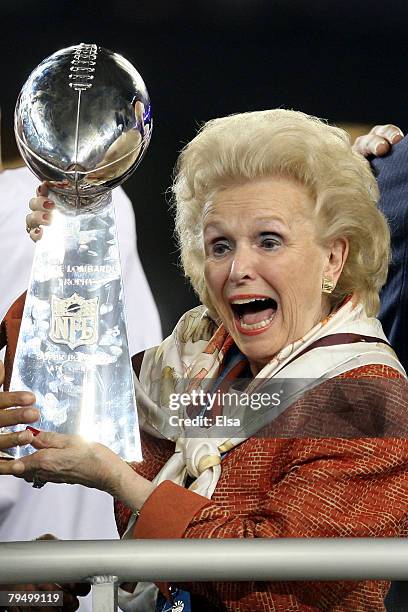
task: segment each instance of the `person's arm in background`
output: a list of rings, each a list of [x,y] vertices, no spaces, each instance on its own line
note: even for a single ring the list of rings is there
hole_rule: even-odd
[[[408,306],[408,243],[407,239],[408,217],[407,195],[408,191],[408,138],[404,138],[400,129],[394,125],[389,124],[382,126],[376,126],[366,135],[356,139],[354,147],[356,151],[368,157],[379,188],[380,196],[378,206],[388,221],[391,237],[391,257],[386,284],[381,288],[380,299],[381,307],[378,317],[389,341],[406,371],[408,371],[408,320],[406,315]]]

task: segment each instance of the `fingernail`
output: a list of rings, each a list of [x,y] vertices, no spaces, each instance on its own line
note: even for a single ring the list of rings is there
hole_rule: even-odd
[[[11,467],[12,472],[15,474],[22,474],[25,470],[24,462],[18,461],[14,463],[13,463]]]
[[[28,409],[24,411],[23,415],[25,419],[33,419],[38,417],[38,413],[34,410],[32,409]]]
[[[398,139],[398,140],[405,135],[401,132],[403,131],[395,131],[390,138],[390,139],[393,144],[395,140]]]
[[[50,220],[50,215],[49,213],[45,213],[42,215],[42,219],[47,221]]]
[[[47,201],[44,201],[43,206],[45,209],[51,209],[55,206],[53,202],[49,200],[45,200]]]
[[[381,143],[377,143],[374,149],[374,154],[377,156],[379,152],[379,149],[380,147],[384,147],[386,143],[384,142],[379,142]]]
[[[37,235],[41,233],[41,229],[40,228],[36,228],[34,231],[35,234]]]
[[[40,433],[40,432],[41,431],[31,426],[27,426],[26,429],[27,430],[31,431],[35,437],[36,436]]]
[[[35,396],[33,393],[29,392],[20,392],[19,394],[18,403],[19,401],[19,406],[24,407],[25,405],[30,406],[35,402]]]

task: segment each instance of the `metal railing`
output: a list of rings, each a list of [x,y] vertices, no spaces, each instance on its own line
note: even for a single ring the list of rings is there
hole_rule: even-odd
[[[92,584],[93,610],[97,612],[114,609],[118,584],[123,581],[162,581],[174,582],[215,581],[334,580],[354,580],[371,579],[408,580],[408,540],[401,538],[289,538],[276,539],[170,540],[86,541],[53,541],[13,542],[0,544],[0,585],[25,582],[37,584],[55,582],[87,582]]]

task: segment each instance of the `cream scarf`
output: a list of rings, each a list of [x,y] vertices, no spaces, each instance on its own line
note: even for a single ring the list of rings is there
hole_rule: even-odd
[[[191,385],[187,382],[193,380],[195,390],[200,382],[200,388],[206,390],[213,380],[231,343],[223,326],[219,327],[209,341],[204,338],[214,325],[204,307],[199,307],[185,314],[170,337],[157,348],[151,349],[145,353],[139,381],[135,379],[137,403],[141,428],[156,436],[171,439],[176,443],[175,452],[155,478],[157,484],[167,479],[183,485],[188,474],[197,479],[191,486],[195,492],[211,498],[220,474],[220,455],[248,437],[214,438],[211,429],[201,429],[202,437],[197,437],[197,429],[194,430],[194,437],[187,437],[183,427],[169,426],[169,416],[176,414],[181,420],[186,414],[181,407],[177,412],[169,409],[171,394],[184,393]],[[354,306],[350,299],[332,316],[319,323],[302,338],[281,350],[249,383],[245,390],[247,395],[265,389],[266,382],[275,377],[302,380],[302,393],[328,379],[335,377],[348,371],[368,364],[381,364],[389,366],[406,375],[393,350],[386,344],[378,342],[362,342],[315,348],[295,359],[306,348],[320,338],[334,334],[350,333],[374,337],[387,341],[378,319],[367,317],[361,304]],[[259,421],[257,414],[253,420],[253,434]],[[289,398],[280,408],[280,412],[292,403]],[[204,341],[198,336],[197,330],[203,331]],[[248,418],[244,427],[248,429]]]

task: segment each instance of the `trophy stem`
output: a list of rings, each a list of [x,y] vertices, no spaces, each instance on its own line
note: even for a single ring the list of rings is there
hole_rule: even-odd
[[[141,460],[140,442],[131,363],[127,337],[122,279],[114,209],[109,191],[97,213],[82,213],[64,206],[64,200],[53,194],[56,205],[52,224],[44,230],[43,238],[37,243],[16,353],[11,383],[11,390],[30,390],[36,395],[36,406],[42,415],[36,425],[39,429],[67,434],[79,434],[90,440],[104,444],[127,460]],[[31,447],[22,447],[13,451],[16,457],[31,453]]]

